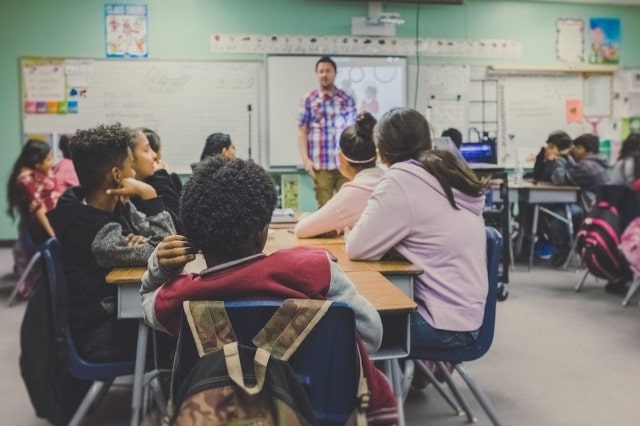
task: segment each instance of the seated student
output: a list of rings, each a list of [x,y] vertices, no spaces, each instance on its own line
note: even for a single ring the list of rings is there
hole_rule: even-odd
[[[558,130],[551,133],[548,137],[546,142],[546,146],[542,148],[536,158],[533,170],[532,179],[536,181],[540,181],[551,182],[551,174],[556,163],[566,162],[569,156],[572,141],[570,136],[566,132]]]
[[[73,162],[81,185],[68,189],[48,216],[56,235],[62,245],[62,261],[69,288],[69,324],[79,354],[91,362],[135,359],[137,328],[135,321],[116,320],[116,300],[117,286],[105,283],[105,277],[112,267],[144,266],[155,247],[165,236],[176,233],[171,218],[152,186],[134,178],[133,156],[129,147],[133,132],[117,124],[78,131],[72,138],[71,149]],[[143,200],[140,211],[127,200],[135,196]]]
[[[57,201],[64,189],[59,183],[51,171],[52,163],[52,153],[48,143],[30,138],[24,145],[19,156],[14,163],[7,185],[7,191],[8,215],[15,220],[17,212],[20,217],[21,223],[17,240],[13,248],[14,264],[14,271],[18,276],[24,272],[33,253],[33,242],[41,243],[54,236],[54,232],[45,213],[55,207]],[[22,295],[26,295],[30,290],[25,288]]]
[[[346,226],[352,228],[360,216],[372,191],[384,173],[382,169],[376,167],[376,148],[372,138],[373,128],[376,122],[375,118],[368,112],[363,112],[358,114],[355,125],[347,127],[341,135],[339,143],[340,147],[338,157],[340,173],[349,180],[328,202],[317,211],[303,218],[296,224],[295,235],[300,238],[307,238],[329,233],[341,234]]]
[[[59,183],[64,186],[65,189],[70,187],[79,185],[78,177],[74,169],[69,146],[70,138],[68,135],[60,135],[58,146],[64,157],[54,166],[53,171]]]
[[[574,232],[577,230],[584,216],[585,210],[591,207],[595,199],[594,188],[609,181],[607,163],[597,155],[599,147],[599,141],[597,136],[590,134],[583,134],[575,139],[569,157],[565,160],[554,159],[551,163],[551,182],[557,184],[576,185],[581,187],[581,203],[570,205],[573,220]],[[554,253],[551,259],[551,265],[558,266],[564,264],[570,252],[571,240],[574,236],[568,234],[568,229],[565,223],[551,216],[550,220],[550,237]],[[561,215],[565,215],[565,207],[554,207],[554,211]]]
[[[374,352],[381,344],[382,328],[380,317],[371,303],[360,295],[342,269],[335,263],[330,261],[325,251],[301,246],[277,251],[270,255],[263,254],[268,228],[277,200],[274,184],[264,169],[251,161],[224,158],[217,156],[199,166],[185,185],[182,200],[182,214],[185,236],[172,236],[165,239],[149,259],[148,270],[143,277],[141,293],[145,320],[150,326],[176,335],[180,329],[183,300],[220,300],[300,298],[329,299],[346,303],[354,310],[357,329],[367,349]],[[386,424],[395,422],[395,402],[386,380],[372,364],[363,362],[372,396],[368,418],[372,424]],[[197,274],[181,274],[184,265],[195,258],[193,252],[202,251],[208,268]]]
[[[640,133],[631,133],[623,142],[618,158],[610,174],[610,183],[622,185],[625,184],[637,191],[640,190],[640,159]]]
[[[221,155],[224,157],[232,159],[236,157],[236,149],[231,140],[230,136],[225,133],[213,133],[207,137],[204,148],[201,154],[200,161],[190,165],[193,170],[209,158],[217,155]]]
[[[151,148],[156,154],[156,162],[160,170],[165,170],[171,179],[176,190],[180,194],[182,190],[182,181],[177,173],[171,172],[169,167],[166,163],[162,158],[161,140],[158,134],[154,131],[150,129],[143,127],[139,129],[147,138],[149,142]]]
[[[460,131],[454,128],[449,128],[445,130],[444,130],[441,135],[443,137],[449,137],[453,142],[458,149],[459,150],[461,146],[463,141],[462,139],[462,135]]]
[[[176,230],[179,233],[182,229],[182,225],[180,217],[180,196],[181,190],[176,187],[174,181],[168,173],[166,169],[161,168],[157,160],[157,154],[152,148],[149,140],[143,130],[140,128],[133,131],[133,136],[130,140],[130,146],[134,160],[132,166],[135,172],[135,178],[144,182],[152,186],[155,190],[158,196],[162,197],[166,211],[170,214]],[[143,202],[140,198],[134,197],[130,200],[139,210]]]
[[[410,329],[412,350],[420,348],[449,348],[467,345],[475,341],[483,319],[485,302],[488,290],[485,225],[482,214],[484,206],[484,188],[471,169],[459,163],[451,152],[433,149],[428,121],[417,111],[409,108],[398,108],[391,110],[381,117],[374,131],[374,136],[382,162],[390,167],[374,190],[360,219],[347,237],[346,250],[350,259],[367,260],[379,260],[387,253],[396,252],[424,270],[414,281],[414,299],[418,305],[418,311],[412,314]]]

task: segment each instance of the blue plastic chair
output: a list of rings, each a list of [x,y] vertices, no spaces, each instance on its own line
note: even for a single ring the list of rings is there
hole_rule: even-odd
[[[73,377],[83,380],[94,381],[74,414],[69,424],[70,426],[79,425],[90,408],[104,396],[115,379],[121,376],[133,375],[135,362],[118,362],[100,363],[88,362],[81,358],[76,350],[67,324],[66,309],[68,290],[66,281],[60,260],[60,242],[55,239],[49,239],[41,251],[53,306],[54,321],[56,333],[63,334],[59,337],[64,339],[68,362],[68,371]]]
[[[488,278],[489,286],[482,325],[477,339],[473,344],[459,348],[449,349],[432,349],[415,351],[411,350],[409,359],[435,361],[438,368],[443,374],[454,396],[465,412],[469,421],[474,423],[475,417],[453,383],[444,362],[452,363],[480,404],[494,425],[499,425],[500,422],[490,402],[463,366],[463,362],[475,360],[483,356],[489,349],[492,343],[494,335],[499,273],[499,266],[502,243],[502,236],[495,228],[486,226],[486,246]],[[438,383],[429,371],[418,362],[416,366],[429,376],[433,382]],[[450,399],[446,400],[451,404]]]
[[[306,338],[288,362],[296,373],[299,380],[308,391],[317,425],[344,425],[358,403],[356,395],[359,378],[359,367],[356,339],[355,319],[353,311],[345,304],[334,302],[320,321]],[[281,304],[281,301],[236,301],[225,303],[225,308],[239,343],[246,346],[254,347],[252,340]],[[199,357],[192,338],[187,321],[183,320],[180,342],[177,356],[179,360],[176,384],[177,390]]]

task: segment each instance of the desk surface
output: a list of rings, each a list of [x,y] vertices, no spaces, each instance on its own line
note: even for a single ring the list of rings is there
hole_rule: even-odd
[[[408,297],[380,273],[373,271],[359,271],[355,272],[347,272],[347,274],[354,284],[360,294],[372,303],[378,312],[407,311],[415,310],[417,306],[415,302]],[[136,292],[146,268],[136,267],[129,268],[115,268],[106,276],[106,283],[121,285],[131,284],[136,286]]]

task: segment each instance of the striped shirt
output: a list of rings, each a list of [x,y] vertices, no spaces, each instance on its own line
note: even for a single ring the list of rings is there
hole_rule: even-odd
[[[306,95],[302,103],[298,119],[298,126],[307,129],[308,133],[307,154],[316,170],[333,170],[338,169],[338,152],[340,135],[345,128],[355,123],[356,111],[355,103],[351,95],[336,87],[333,93],[324,92],[318,89],[312,91]]]

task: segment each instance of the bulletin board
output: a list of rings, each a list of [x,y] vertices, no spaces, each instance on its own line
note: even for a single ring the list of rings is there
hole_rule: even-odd
[[[248,158],[249,136],[253,135],[254,156],[257,149],[258,119],[248,119],[248,105],[258,106],[260,100],[261,62],[249,61],[130,60],[43,58],[23,58],[20,62],[21,69],[23,133],[50,135],[52,141],[57,141],[58,136],[101,124],[118,122],[131,127],[149,127],[161,136],[163,157],[173,170],[179,173],[190,173],[190,163],[198,161],[207,135],[216,132],[229,133],[240,157]]]

